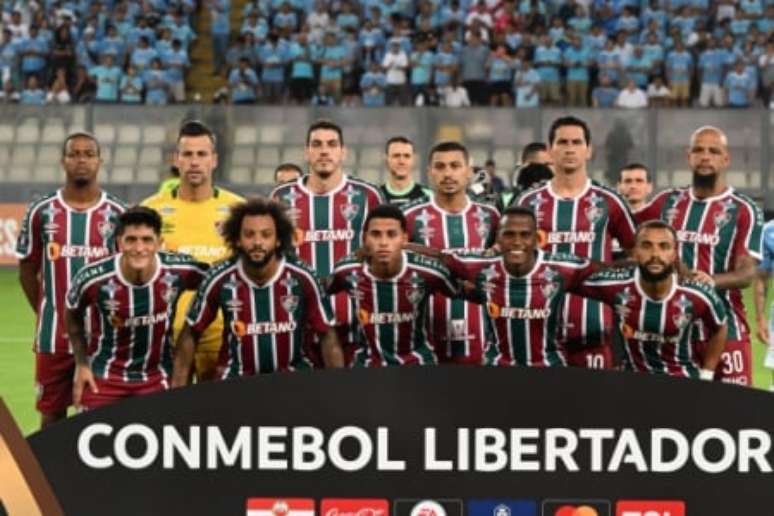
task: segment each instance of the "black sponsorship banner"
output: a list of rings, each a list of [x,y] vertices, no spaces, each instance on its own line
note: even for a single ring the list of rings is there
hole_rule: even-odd
[[[412,501],[437,500],[448,516],[545,514],[562,515],[641,514],[635,510],[616,512],[624,500],[670,500],[654,507],[684,507],[687,515],[772,514],[774,510],[771,433],[774,428],[774,395],[740,387],[669,378],[574,369],[408,367],[373,370],[326,371],[275,375],[208,384],[128,401],[65,421],[27,439],[66,514],[91,515],[185,514],[262,516],[270,498],[297,498],[305,509],[294,513],[283,501],[279,514],[306,514],[311,498],[319,509],[322,498],[361,498],[389,500],[392,515],[438,516],[437,505],[409,507]],[[516,500],[507,509],[498,499]],[[652,514],[678,516],[665,510]]]

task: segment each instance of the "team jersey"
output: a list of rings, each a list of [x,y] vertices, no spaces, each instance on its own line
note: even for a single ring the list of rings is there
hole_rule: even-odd
[[[333,190],[325,194],[314,194],[306,186],[309,175],[279,186],[271,194],[272,198],[288,205],[288,213],[294,223],[297,233],[298,256],[312,268],[321,278],[330,275],[336,262],[361,247],[363,224],[368,212],[383,202],[382,194],[378,187],[364,181],[344,175],[341,184]],[[337,324],[348,325],[353,321],[352,305],[344,294],[336,296],[333,300]]]
[[[452,256],[453,270],[472,283],[475,288],[467,294],[486,307],[487,321],[493,340],[486,352],[485,361],[488,365],[507,366],[514,365],[540,367],[567,365],[565,353],[559,342],[564,313],[563,309],[565,294],[576,287],[595,270],[590,261],[570,255],[548,254],[538,250],[535,263],[531,271],[524,276],[518,277],[508,272],[501,256],[486,257],[480,256]]]
[[[702,335],[714,334],[726,324],[726,312],[722,301],[712,288],[692,281],[679,282],[676,274],[672,279],[672,289],[664,299],[654,300],[641,289],[639,269],[631,268],[598,272],[586,280],[580,288],[580,293],[611,305],[615,309],[617,323],[624,338],[625,364],[627,368],[634,371],[683,377],[698,378],[701,365],[694,353],[692,341]]]
[[[429,247],[447,251],[480,252],[491,246],[494,241],[499,221],[499,214],[494,207],[468,198],[467,206],[460,213],[451,213],[439,207],[433,198],[429,200],[412,204],[404,208],[410,240]],[[481,364],[487,341],[484,310],[481,306],[463,299],[454,299],[444,296],[431,296],[429,315],[432,331],[437,340],[436,354],[441,362]]]
[[[416,364],[433,364],[437,362],[434,334],[429,332],[427,323],[428,299],[430,295],[451,296],[456,295],[455,285],[447,268],[436,260],[409,252],[403,252],[402,267],[397,275],[389,279],[377,278],[371,273],[367,264],[353,257],[348,257],[336,264],[329,288],[330,292],[344,291],[355,300],[362,344],[356,353],[354,364],[360,366],[378,366]]]
[[[224,317],[223,344],[218,365],[218,377],[222,379],[283,371],[290,371],[311,368],[311,362],[302,354],[302,346],[308,332],[325,333],[334,324],[329,300],[322,292],[316,277],[306,265],[293,259],[282,259],[274,276],[264,285],[255,284],[247,275],[239,258],[231,258],[215,265],[199,288],[187,316],[187,322],[195,332],[203,332],[221,311]]]
[[[118,254],[85,267],[77,274],[67,295],[67,308],[80,311],[93,306],[98,318],[98,330],[90,332],[88,349],[92,371],[96,377],[119,382],[141,382],[154,381],[168,377],[172,370],[172,327],[179,295],[182,291],[196,289],[205,276],[208,266],[187,255],[159,252],[156,259],[156,270],[152,278],[145,284],[137,285],[130,282],[123,276],[120,265],[122,254]]]
[[[631,248],[634,243],[635,223],[623,198],[616,192],[592,180],[588,180],[586,188],[574,198],[563,198],[554,193],[551,182],[547,182],[522,194],[515,204],[530,208],[534,211],[544,250],[551,253],[566,253],[599,262],[610,263],[613,257],[613,239],[617,239],[624,248]],[[613,323],[613,315],[610,308],[598,302],[571,294],[566,297],[565,304],[566,319],[562,339],[573,348],[581,348],[598,346],[609,340],[607,336]]]
[[[115,241],[113,234],[119,216],[126,208],[124,203],[104,191],[95,206],[85,210],[76,210],[67,205],[62,196],[62,189],[31,202],[24,217],[17,241],[16,254],[21,261],[33,262],[40,273],[40,291],[38,296],[37,319],[34,349],[40,353],[72,353],[67,333],[64,311],[67,292],[76,273],[86,265],[113,254],[115,250]]]
[[[757,260],[761,259],[761,245],[763,217],[759,208],[751,199],[729,187],[722,193],[710,198],[700,199],[695,197],[691,187],[666,190],[659,194],[644,208],[635,214],[638,222],[661,218],[676,230],[679,242],[679,257],[689,268],[700,270],[711,275],[732,271],[735,267],[734,260],[740,256],[748,255]],[[747,340],[750,335],[740,289],[730,289],[718,292],[725,304],[728,317],[728,341]]]
[[[158,212],[162,218],[162,234],[166,250],[192,255],[197,261],[212,264],[227,257],[229,252],[228,248],[220,233],[220,228],[230,212],[231,206],[244,202],[244,198],[227,190],[214,188],[212,197],[203,201],[187,201],[179,198],[179,187],[160,192],[144,200],[141,204]],[[180,296],[179,307],[173,329],[178,333],[182,328],[187,310],[193,297],[193,292],[185,292]],[[219,349],[220,343],[215,337],[206,339],[203,347],[212,350]],[[220,334],[222,329],[222,320],[218,320],[211,330],[212,335]]]
[[[420,200],[428,200],[432,195],[432,191],[428,188],[418,183],[412,183],[411,187],[403,191],[397,191],[391,188],[387,182],[381,186],[380,189],[386,202],[399,207],[402,207],[410,203]]]

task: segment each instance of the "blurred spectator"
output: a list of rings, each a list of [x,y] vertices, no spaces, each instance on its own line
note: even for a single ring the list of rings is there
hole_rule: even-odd
[[[296,14],[291,9],[291,5],[286,1],[281,4],[279,11],[274,15],[273,26],[277,33],[287,38],[291,33],[295,32],[298,25],[298,19]]]
[[[380,66],[377,62],[372,62],[368,71],[362,77],[360,83],[363,105],[367,107],[381,107],[385,106],[385,99],[386,77]]]
[[[493,51],[492,51],[487,59],[486,66],[488,73],[489,104],[492,106],[511,106],[513,102],[510,93],[512,89],[513,66],[514,68],[513,60],[508,54],[505,45],[500,45]]]
[[[615,106],[621,108],[627,108],[631,109],[644,108],[648,106],[648,99],[646,94],[643,90],[638,88],[634,79],[627,77],[625,89],[621,90],[616,100]]]
[[[16,65],[18,53],[17,45],[13,44],[11,31],[4,27],[2,34],[2,39],[0,42],[0,83],[3,87],[9,83],[16,83],[18,80],[18,75],[16,69]]]
[[[317,92],[312,99],[312,105],[319,106],[336,106],[336,100],[333,96],[329,94],[327,90],[327,86],[323,83],[321,83],[318,88]]]
[[[618,89],[613,86],[610,77],[606,75],[601,76],[599,85],[595,87],[592,93],[592,106],[598,108],[610,108],[615,107],[616,102],[620,93]]]
[[[258,55],[261,66],[262,100],[267,103],[271,104],[275,104],[281,101],[284,90],[284,70],[286,59],[285,49],[279,43],[279,37],[274,33],[270,33],[267,42],[261,46]],[[285,3],[282,5],[289,8],[289,4]]]
[[[360,18],[353,11],[352,5],[347,0],[341,2],[340,6],[340,10],[335,23],[340,29],[348,30],[349,29],[357,30],[360,26]]]
[[[765,53],[761,54],[758,64],[759,68],[759,75],[761,80],[762,90],[762,98],[765,106],[770,107],[772,99],[772,92],[774,89],[774,39],[767,42]]]
[[[117,102],[119,99],[119,87],[122,74],[121,69],[113,64],[113,56],[110,54],[104,54],[102,58],[101,64],[91,69],[88,73],[96,80],[96,91],[95,100],[101,102]]]
[[[309,28],[310,36],[310,41],[318,45],[322,44],[325,31],[326,31],[330,23],[330,17],[327,11],[325,0],[316,0],[314,9],[307,17],[306,22]]]
[[[490,181],[491,187],[493,193],[502,193],[505,189],[505,184],[503,180],[497,175],[496,168],[496,162],[492,159],[488,159],[485,163],[484,169],[490,177]]]
[[[254,104],[257,98],[256,91],[258,84],[258,79],[255,71],[250,68],[248,60],[244,57],[240,59],[238,67],[231,71],[229,77],[229,84],[232,102],[235,104]]]
[[[750,106],[755,97],[755,90],[756,84],[751,76],[744,70],[745,66],[743,61],[740,60],[735,63],[734,69],[728,73],[723,83],[727,105],[736,108],[745,108]]]
[[[146,89],[145,96],[145,103],[152,105],[166,105],[168,102],[170,89],[167,71],[161,68],[161,62],[157,57],[151,61],[150,68],[138,72],[142,77]]]
[[[19,104],[30,105],[44,105],[46,102],[46,93],[39,85],[37,76],[33,74],[28,77],[24,88],[21,92],[19,100]]]
[[[675,47],[667,56],[665,64],[666,77],[675,102],[678,107],[686,107],[690,106],[690,87],[691,71],[693,67],[694,60],[692,56],[684,47],[681,39],[675,40]]]
[[[131,53],[129,64],[135,68],[141,74],[145,69],[150,67],[152,61],[158,58],[158,54],[156,50],[150,46],[150,41],[147,36],[143,35],[138,39],[138,44]]]
[[[459,83],[459,80],[455,74],[450,84],[439,89],[439,92],[442,106],[457,108],[458,107],[467,107],[471,105],[467,90],[466,88]]]
[[[608,39],[603,50],[597,55],[597,64],[599,71],[599,78],[607,77],[612,85],[618,85],[620,78],[622,66],[622,60],[620,55],[616,49],[613,39]]]
[[[489,104],[489,97],[486,79],[486,72],[485,65],[490,51],[488,47],[483,44],[480,35],[473,33],[470,37],[467,43],[462,49],[460,56],[460,74],[463,85],[470,96],[470,99],[473,105],[480,106]]]
[[[337,103],[341,100],[342,88],[343,69],[346,62],[347,52],[345,47],[338,42],[336,33],[331,31],[327,31],[324,37],[323,47],[319,53],[318,63],[320,64],[320,83],[325,85],[325,89],[328,94],[332,95]]]
[[[459,64],[459,60],[453,48],[451,41],[443,41],[440,49],[435,56],[434,63],[434,80],[435,86],[439,88],[451,85],[452,77],[458,73]]]
[[[0,100],[4,103],[14,103],[18,102],[19,98],[19,93],[16,91],[12,82],[9,81],[5,83],[4,82],[2,90],[0,90]]]
[[[288,53],[288,59],[291,63],[289,88],[292,100],[293,98],[297,104],[306,104],[311,98],[314,93],[315,82],[314,77],[314,68],[307,33],[302,31],[297,36],[295,41],[290,45]]]
[[[559,70],[562,60],[562,53],[559,47],[555,45],[550,36],[547,35],[542,38],[540,45],[535,49],[534,61],[534,65],[541,78],[541,82],[539,86],[540,96],[540,102],[558,103],[562,102]]]
[[[514,87],[516,95],[515,103],[517,108],[531,108],[540,106],[540,98],[539,87],[541,80],[540,74],[534,69],[529,61],[526,60],[522,62],[521,69],[516,71],[514,78]]]
[[[400,40],[393,38],[390,42],[388,51],[381,62],[386,74],[386,105],[399,105],[404,106],[410,104],[410,92],[407,83],[406,72],[409,66],[409,60],[407,54],[401,47]]]
[[[122,77],[120,85],[120,99],[122,103],[138,104],[142,102],[142,94],[144,86],[143,80],[141,76],[137,74],[137,70],[131,65],[127,69],[126,74]]]
[[[219,75],[224,72],[226,63],[225,56],[228,48],[228,44],[230,28],[229,14],[230,10],[230,0],[207,0],[210,6],[211,20],[211,29],[213,52],[214,74]]]
[[[72,100],[68,86],[66,68],[60,67],[55,69],[54,77],[46,97],[46,103],[51,104],[69,104]]]
[[[77,66],[76,71],[75,82],[72,91],[72,96],[75,102],[82,103],[86,103],[94,101],[96,97],[97,86],[96,82],[88,72],[86,66]]]
[[[699,105],[702,107],[708,107],[711,101],[715,107],[721,107],[723,104],[723,95],[721,84],[725,62],[724,53],[716,48],[715,39],[711,38],[707,42],[707,48],[700,54],[698,66],[700,71],[700,82],[701,86],[699,98]]]
[[[185,76],[187,70],[190,66],[190,61],[187,53],[182,47],[182,42],[178,39],[172,40],[172,48],[160,55],[162,64],[167,70],[167,75],[172,99],[178,103],[184,102],[186,97]]]
[[[588,97],[589,69],[591,54],[588,49],[583,48],[581,40],[578,36],[571,37],[571,46],[565,49],[564,54],[564,63],[567,68],[567,103],[571,106],[586,106]]]
[[[37,78],[38,85],[45,80],[47,72],[47,60],[50,50],[48,41],[43,35],[39,34],[39,28],[35,25],[31,25],[29,28],[28,36],[21,39],[18,44],[18,49],[21,62],[21,67],[22,77],[26,85],[29,77],[33,75]]]
[[[22,21],[22,16],[21,11],[16,8],[12,11],[10,22],[4,23],[4,28],[7,28],[12,34],[12,38],[14,42],[20,42],[28,37],[28,24]]]
[[[428,42],[424,40],[419,40],[416,44],[416,49],[412,54],[410,59],[411,67],[410,84],[411,82],[411,95],[414,102],[421,93],[425,97],[428,93],[431,85],[433,70],[433,64],[435,60],[435,56],[434,51],[430,50]]]
[[[624,72],[627,77],[634,80],[638,88],[642,89],[647,87],[649,75],[651,74],[652,64],[651,60],[646,57],[641,46],[634,46],[631,54],[628,59],[629,60],[624,61]]]
[[[667,107],[671,105],[672,92],[669,89],[665,84],[661,76],[656,76],[653,81],[649,84],[647,92],[648,102],[649,106],[654,107]]]
[[[65,76],[68,84],[72,84],[74,77],[76,60],[75,49],[75,43],[70,28],[66,25],[62,25],[55,31],[49,64],[50,69],[55,70],[63,69],[65,72]]]

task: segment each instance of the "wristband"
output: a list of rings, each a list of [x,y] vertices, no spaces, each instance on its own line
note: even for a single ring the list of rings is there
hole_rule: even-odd
[[[713,370],[705,369],[701,369],[699,373],[700,379],[704,381],[713,381],[715,373]]]

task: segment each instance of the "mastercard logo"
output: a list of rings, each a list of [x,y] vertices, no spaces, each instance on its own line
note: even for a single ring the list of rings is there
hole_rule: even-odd
[[[61,247],[58,243],[54,242],[50,242],[47,246],[47,254],[50,261],[54,261],[60,258],[61,254]]]
[[[245,323],[242,321],[236,320],[238,321],[233,321],[231,325],[233,333],[239,337],[244,337],[247,333],[247,329]]]
[[[569,505],[565,505],[557,509],[553,516],[600,516],[598,511],[592,507],[586,505],[576,506]]]
[[[621,329],[622,329],[622,334],[624,338],[630,339],[634,337],[635,332],[633,328],[629,325],[625,323],[624,323]]]
[[[537,245],[541,248],[546,248],[548,243],[547,232],[541,229],[537,229]]]

